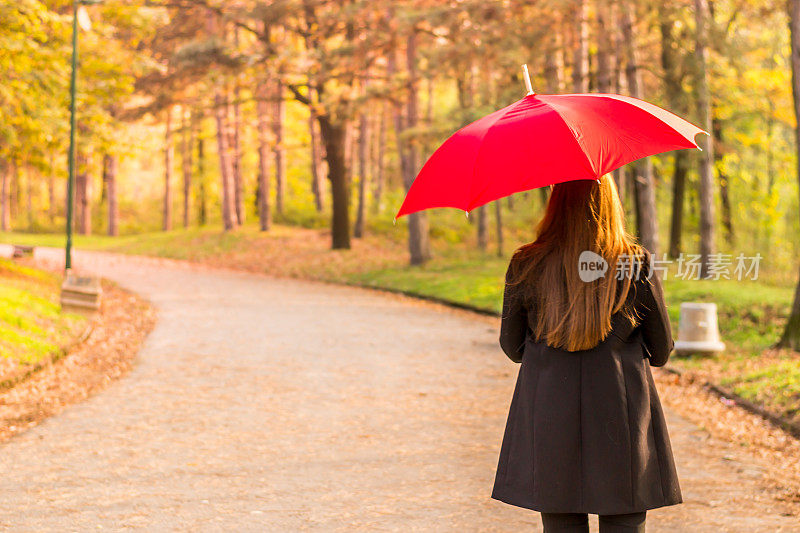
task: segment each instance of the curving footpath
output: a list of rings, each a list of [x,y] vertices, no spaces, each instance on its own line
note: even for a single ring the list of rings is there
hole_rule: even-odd
[[[497,320],[405,298],[352,288],[202,268],[178,262],[85,252],[76,254],[76,266],[114,280],[150,299],[159,310],[159,322],[142,350],[133,371],[116,384],[4,444],[0,452],[0,529],[7,531],[71,531],[143,529],[153,531],[539,531],[539,514],[504,505],[489,499],[505,418],[517,371],[496,346]],[[797,531],[798,517],[781,515],[780,506],[761,495],[759,466],[703,452],[705,433],[670,410],[666,410],[686,503],[650,513],[648,532]],[[37,259],[60,261],[56,250],[37,250]]]

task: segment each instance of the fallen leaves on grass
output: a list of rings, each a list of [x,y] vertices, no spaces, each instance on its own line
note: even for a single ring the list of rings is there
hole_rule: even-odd
[[[700,359],[675,359],[672,364],[677,368],[699,380],[705,380],[732,390],[744,398],[759,405],[792,423],[800,425],[800,353],[789,350],[769,348],[759,354],[747,357],[724,354]]]
[[[764,483],[778,492],[778,497],[792,507],[796,514],[800,514],[800,441],[759,416],[751,413],[705,389],[701,381],[690,375],[681,376],[663,371],[654,371],[653,375],[657,382],[659,393],[664,404],[693,422],[716,438],[739,446],[739,450],[757,460],[764,468]]]
[[[247,234],[242,244],[223,250],[218,240],[222,237],[212,235],[205,238],[211,242],[195,243],[196,252],[188,256],[191,261],[211,266],[268,274],[273,276],[325,280],[341,280],[343,275],[352,274],[408,263],[408,252],[404,243],[388,243],[384,237],[372,235],[359,239],[351,239],[351,250],[331,250],[330,231],[281,226],[276,226],[270,234]],[[215,250],[221,253],[208,253]]]
[[[89,338],[75,347],[64,357],[46,366],[9,390],[0,393],[0,441],[6,440],[14,435],[63,410],[66,406],[80,401],[127,373],[131,368],[140,345],[155,323],[155,312],[148,303],[110,283],[104,282],[102,308],[92,319],[92,333]]]

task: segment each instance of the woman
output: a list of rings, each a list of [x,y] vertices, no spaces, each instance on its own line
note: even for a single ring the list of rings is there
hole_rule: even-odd
[[[500,343],[507,356],[521,365],[503,440],[492,497],[503,502],[541,512],[545,532],[588,531],[587,513],[599,514],[600,532],[644,532],[646,510],[683,502],[663,413],[649,366],[664,366],[674,345],[659,279],[651,274],[650,255],[625,232],[623,210],[613,181],[606,176],[598,180],[581,180],[554,185],[535,241],[518,249],[511,260],[506,276]],[[590,270],[590,263],[601,270]]]

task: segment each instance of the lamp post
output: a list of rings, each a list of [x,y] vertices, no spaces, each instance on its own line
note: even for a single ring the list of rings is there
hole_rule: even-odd
[[[70,88],[70,139],[68,157],[68,172],[67,195],[66,222],[66,237],[65,270],[71,269],[72,233],[73,205],[75,160],[76,122],[75,104],[76,96],[76,81],[78,42],[77,36],[78,32],[77,23],[78,1],[74,0],[73,5],[72,52],[72,66]]]
[[[72,229],[74,201],[75,161],[76,139],[76,83],[78,56],[78,30],[79,6],[99,3],[99,0],[73,0],[72,54],[72,66],[70,86],[70,138],[68,158],[68,169],[66,224],[66,236],[65,269],[69,270],[72,266]]]
[[[78,312],[93,312],[100,308],[100,299],[102,291],[98,279],[90,276],[77,277],[70,272],[72,265],[72,227],[74,200],[73,196],[75,175],[76,129],[76,81],[78,61],[78,25],[87,30],[91,28],[86,12],[81,10],[82,5],[97,4],[100,0],[73,0],[72,68],[70,86],[70,138],[68,158],[68,164],[69,168],[67,190],[65,278],[62,284],[60,301],[62,310],[70,310]]]

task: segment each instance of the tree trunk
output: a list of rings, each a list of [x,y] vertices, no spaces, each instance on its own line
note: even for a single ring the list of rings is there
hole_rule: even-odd
[[[795,291],[793,303],[790,315],[788,319],[783,333],[777,345],[778,347],[790,349],[796,351],[800,351],[800,280]],[[795,0],[790,0],[790,3],[794,3]]]
[[[477,208],[477,245],[480,250],[485,251],[488,246],[488,238],[487,221],[488,217],[487,208],[485,205]]]
[[[25,184],[26,188],[25,199],[27,218],[27,224],[29,232],[33,230],[35,223],[35,215],[33,207],[33,198],[34,192],[32,172],[30,165],[25,165]]]
[[[244,202],[244,179],[242,174],[241,161],[241,133],[242,125],[240,103],[240,99],[241,93],[239,80],[237,76],[234,80],[232,109],[233,113],[233,119],[230,143],[231,153],[232,184],[233,188],[236,223],[240,225],[244,224],[246,216],[246,212]],[[233,44],[234,50],[239,51],[240,42],[239,35],[239,26],[234,26]]]
[[[617,188],[619,198],[624,207],[625,205],[627,189],[626,168],[622,167],[617,169],[612,173],[615,184]]]
[[[280,80],[276,80],[274,90],[273,132],[274,140],[274,156],[275,176],[276,196],[275,207],[278,214],[284,214],[285,178],[285,160],[284,156],[285,150],[283,144],[283,126],[285,111],[283,97],[283,86]]]
[[[10,185],[9,200],[10,214],[12,221],[16,222],[19,216],[20,204],[20,187],[18,166],[16,162],[12,162],[10,166]]]
[[[315,205],[317,212],[322,212],[324,208],[324,196],[325,196],[323,175],[321,147],[319,140],[317,118],[314,110],[311,106],[309,116],[309,121],[308,125],[310,134],[311,162],[312,182],[312,192],[314,196]]]
[[[194,131],[191,117],[188,121],[185,110],[183,116],[181,147],[181,156],[183,179],[183,227],[188,229],[190,218],[190,206],[192,182],[192,169],[193,165],[192,160],[193,139]]]
[[[577,0],[575,24],[575,32],[576,39],[574,53],[574,59],[572,75],[573,80],[573,91],[576,93],[584,93],[588,91],[589,51],[588,50],[588,25],[587,0]]]
[[[673,188],[672,211],[670,234],[669,253],[670,257],[678,258],[682,250],[681,243],[682,238],[683,216],[685,197],[685,186],[689,165],[689,155],[686,151],[680,150],[675,153],[674,158]]]
[[[5,232],[10,231],[11,226],[9,194],[9,173],[7,164],[3,161],[0,161],[0,178],[2,181],[0,188],[0,230]]]
[[[648,158],[634,164],[634,190],[637,209],[637,228],[642,245],[654,255],[658,254],[659,248],[654,179],[652,161]],[[622,35],[624,40],[627,64],[626,69],[627,86],[632,97],[642,98],[641,89],[640,74],[631,13],[633,9],[631,2],[626,0],[625,4],[621,6],[620,20],[622,27]]]
[[[426,95],[425,102],[424,126],[430,131],[433,127],[434,115],[435,93],[434,72],[429,71],[425,78]],[[436,150],[437,145],[433,138],[429,138],[424,142],[423,147],[424,153],[429,154]],[[491,80],[492,76],[491,72],[486,72],[486,82],[483,86],[487,91],[491,91]]]
[[[269,231],[271,227],[270,188],[270,153],[268,123],[269,108],[267,100],[269,93],[266,82],[261,81],[257,89],[258,99],[256,103],[259,165],[258,170],[258,202],[259,226],[261,231]]]
[[[77,170],[75,179],[75,183],[76,227],[76,232],[83,235],[91,235],[91,183],[88,172],[88,159],[85,153],[78,152],[76,159],[76,163]]]
[[[469,121],[466,117],[469,117],[476,101],[475,88],[475,84],[470,81],[473,77],[474,71],[472,67],[473,60],[470,57],[467,61],[470,68],[463,68],[463,74],[459,75],[457,82],[458,98],[459,106],[463,117],[465,117],[461,124],[462,127],[467,125]],[[468,217],[468,222],[476,228],[477,245],[478,249],[485,252],[488,246],[488,207],[484,205],[476,208],[472,213],[478,216]],[[548,75],[558,77],[559,71],[554,62],[548,71]],[[546,55],[548,62],[557,55],[555,50]],[[548,86],[552,85],[550,77],[548,79]]]
[[[789,16],[789,21],[791,52],[790,60],[792,72],[792,88],[794,113],[796,118],[795,133],[795,146],[798,182],[800,185],[800,0],[788,0],[786,5]],[[779,347],[788,348],[800,352],[800,275],[798,282],[790,315],[778,345]]]
[[[432,75],[426,78],[426,86],[427,90],[426,97],[426,103],[425,122],[426,126],[431,127],[433,120],[434,98],[435,89],[433,76]]]
[[[232,188],[232,171],[229,158],[226,129],[225,120],[225,107],[221,93],[217,91],[214,98],[215,102],[215,114],[217,130],[217,141],[221,180],[221,207],[224,231],[228,231],[233,229],[235,224]]]
[[[103,181],[105,186],[107,206],[107,234],[110,236],[118,236],[118,207],[117,184],[118,159],[110,154],[105,154],[103,164]]]
[[[647,220],[642,220],[647,216],[642,204],[640,190],[641,170],[638,166],[638,163],[631,166],[627,175],[630,180],[628,186],[634,193],[632,199],[635,216],[636,225],[635,232],[639,240],[643,242],[642,231],[643,223],[647,224]],[[646,248],[650,251],[650,246]]]
[[[549,94],[557,94],[563,91],[563,50],[560,31],[556,28],[550,33],[549,44],[548,42],[549,49],[545,56],[545,71],[546,89]]]
[[[385,175],[385,164],[386,126],[386,104],[381,102],[377,130],[377,142],[374,143],[375,152],[373,166],[375,173],[375,185],[373,201],[374,211],[378,213],[383,212],[383,196]]]
[[[28,231],[32,231],[33,227],[36,222],[33,211],[33,178],[31,175],[31,167],[27,163],[25,166],[25,213],[27,220]]]
[[[231,165],[233,182],[234,201],[236,221],[237,225],[243,225],[245,220],[244,195],[244,188],[241,167],[241,143],[240,139],[241,123],[241,116],[239,100],[240,98],[240,91],[238,83],[234,85],[232,110],[233,112],[233,118],[230,139]]]
[[[775,175],[773,170],[774,166],[773,139],[773,134],[775,127],[775,104],[770,98],[769,103],[769,112],[767,118],[766,147],[765,147],[767,159],[766,174],[768,186],[767,187],[767,192],[771,197],[774,187]]]
[[[162,230],[167,231],[172,230],[172,191],[171,187],[174,153],[172,125],[172,111],[169,107],[167,110],[164,155],[164,185],[163,208],[163,223]]]
[[[348,187],[352,186],[352,175],[355,167],[354,162],[354,155],[356,151],[353,148],[354,145],[355,131],[353,120],[347,119],[345,129],[345,143],[344,148],[345,160],[346,176]]]
[[[335,122],[327,115],[318,114],[318,121],[323,142],[325,146],[325,153],[328,170],[328,178],[330,182],[332,201],[332,249],[350,249],[350,222],[349,215],[350,193],[347,181],[344,149],[345,139],[345,125],[343,121]]]
[[[198,191],[198,222],[200,226],[205,226],[207,223],[207,200],[204,168],[205,166],[204,139],[202,135],[202,131],[199,131],[197,141],[197,175],[199,184]]]
[[[354,237],[360,238],[364,237],[366,220],[367,186],[369,182],[367,163],[369,129],[368,124],[368,116],[363,112],[359,118],[358,151],[359,192],[356,221],[354,228]]]
[[[49,158],[49,168],[47,185],[48,195],[48,214],[49,222],[53,225],[56,214],[55,181],[55,167],[53,154],[51,151]],[[0,171],[2,170],[2,166],[0,163]]]
[[[75,233],[82,234],[82,220],[83,216],[82,212],[83,206],[82,196],[84,193],[84,181],[85,177],[79,169],[83,156],[76,148],[75,161],[75,169],[73,195],[73,215],[72,228]],[[11,192],[13,196],[13,181],[12,181]],[[12,222],[14,218],[12,209]],[[13,206],[13,202],[10,204]]]
[[[612,73],[611,66],[613,51],[614,48],[609,30],[611,21],[609,0],[596,0],[596,23],[598,44],[597,45],[597,77],[598,91],[601,93],[610,93],[612,90]]]
[[[473,84],[468,81],[469,73],[469,69],[464,69],[464,71],[457,74],[456,80],[456,84],[459,106],[466,114],[473,106],[473,94],[472,92]],[[469,121],[464,121],[461,125],[465,125]]]
[[[497,253],[498,257],[502,257],[504,254],[504,240],[503,231],[502,208],[502,204],[500,200],[494,201],[495,207],[496,228],[497,248]]]
[[[659,6],[659,24],[661,39],[661,62],[664,73],[664,84],[667,100],[671,108],[679,113],[687,111],[683,88],[683,76],[679,69],[679,58],[674,50],[675,42],[673,34],[674,22],[674,8],[662,2]],[[684,150],[679,150],[674,153],[674,168],[672,184],[673,191],[669,247],[669,255],[674,258],[678,257],[681,252],[681,248],[686,177],[689,169],[689,154]]]
[[[719,185],[721,205],[721,216],[723,228],[725,231],[725,239],[730,245],[734,245],[735,241],[735,237],[732,219],[729,188],[730,189],[729,182],[731,178],[720,170],[719,173]]]
[[[418,212],[409,215],[409,241],[410,261],[412,265],[423,264],[431,258],[431,253],[429,237],[429,228],[427,216],[424,212]],[[408,96],[406,122],[406,127],[412,129],[416,127],[418,122],[418,113],[417,109],[418,99],[418,83],[416,49],[416,31],[413,27],[408,35],[407,41],[406,54],[408,73]],[[410,188],[416,176],[419,164],[416,144],[412,141],[408,143],[406,171],[404,177],[404,184],[407,192]]]
[[[614,84],[614,91],[621,94],[626,94],[629,90],[625,70],[625,64],[628,54],[626,43],[627,43],[627,37],[624,31],[625,23],[631,23],[629,14],[627,22],[622,12],[630,9],[630,0],[622,0],[619,2],[612,1],[610,14],[611,20],[614,28],[618,28],[618,31],[612,31],[612,39],[614,47],[616,60],[613,66],[612,72],[612,76]]]
[[[613,89],[616,93],[623,94],[627,93],[627,85],[623,68],[625,53],[625,40],[621,31],[614,31],[611,38],[614,49],[615,60],[612,70]],[[626,182],[626,167],[615,169],[612,174],[617,188],[619,197],[624,207],[625,206],[627,193]],[[614,9],[617,5],[612,1],[609,15],[612,28],[622,28],[622,21],[619,13],[619,9]]]
[[[703,135],[700,144],[704,144],[700,164],[699,196],[700,212],[700,234],[701,278],[707,275],[710,259],[715,250],[714,177],[714,144],[713,139]],[[707,132],[713,132],[712,115],[707,73],[708,17],[708,5],[707,0],[695,0],[696,45],[695,54],[697,62],[697,75],[696,86],[698,115],[700,119],[700,126]]]
[[[716,164],[721,162],[723,155],[721,150],[723,146],[723,122],[720,120],[712,120],[713,136],[715,140],[714,159],[715,163],[713,167],[718,169],[718,180],[720,196],[721,210],[721,218],[722,226],[725,232],[725,239],[730,245],[734,245],[734,232],[731,209],[729,190],[729,185],[730,177],[721,171],[721,165]],[[714,114],[712,105],[712,118]]]

